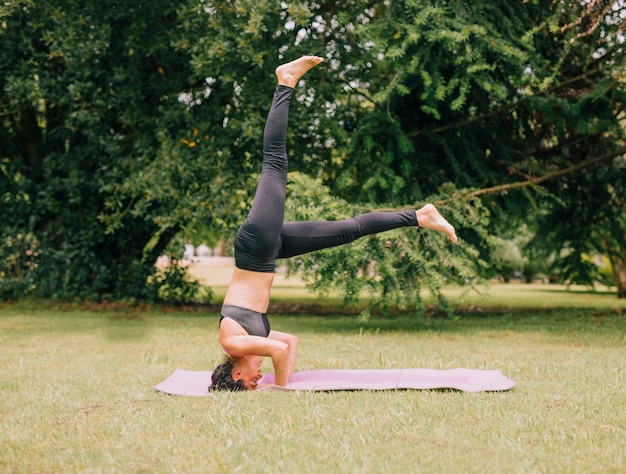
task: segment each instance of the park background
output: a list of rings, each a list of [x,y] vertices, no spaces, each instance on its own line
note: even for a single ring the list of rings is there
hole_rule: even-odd
[[[7,472],[395,472],[399,466],[410,472],[623,472],[626,434],[624,371],[626,271],[626,65],[623,0],[482,2],[444,1],[146,1],[11,0],[0,4],[0,306],[2,381],[0,467]],[[294,259],[281,267],[271,309],[275,328],[299,334],[302,346],[297,369],[415,367],[500,369],[519,384],[511,393],[470,395],[448,391],[314,394],[223,394],[199,401],[160,395],[151,388],[178,367],[205,370],[222,357],[216,340],[218,311],[230,267],[200,265],[203,255],[184,255],[185,245],[209,247],[213,262],[229,262],[233,235],[250,206],[260,166],[263,125],[275,84],[274,68],[307,53],[326,59],[297,86],[289,127],[288,219],[339,219],[370,210],[404,209],[433,202],[456,228],[461,241],[455,246],[436,233],[405,229],[363,239],[354,244]]]
[[[362,293],[372,297],[372,308],[392,304],[420,308],[421,287],[436,295],[449,282],[470,286],[483,279],[516,277],[592,285],[597,281],[615,287],[618,298],[626,295],[625,152],[624,1],[589,1],[447,2],[414,0],[391,2],[169,2],[9,1],[0,9],[0,197],[0,269],[0,298],[17,300],[25,295],[62,299],[184,302],[197,297],[196,290],[176,267],[158,273],[154,263],[160,255],[181,259],[185,242],[230,251],[233,235],[250,206],[260,168],[263,126],[275,84],[274,67],[308,53],[326,58],[297,88],[288,137],[290,173],[287,219],[340,219],[365,210],[407,208],[433,202],[456,227],[462,243],[451,247],[438,235],[398,232],[366,239],[352,246],[290,261],[291,269],[308,279],[312,289],[341,291],[349,300]]]

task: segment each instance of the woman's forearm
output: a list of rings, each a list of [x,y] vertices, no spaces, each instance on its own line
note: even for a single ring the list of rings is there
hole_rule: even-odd
[[[286,368],[287,378],[285,384],[289,381],[294,368],[297,356],[298,344],[298,339],[294,336],[293,340],[288,343],[289,347],[287,359],[287,364]]]
[[[285,386],[291,374],[288,369],[289,369],[288,356],[289,358],[289,348],[286,343],[283,347],[279,347],[274,350],[271,356],[274,368],[275,378],[275,384],[281,386]]]
[[[275,384],[281,386],[285,386],[288,382],[294,368],[297,355],[298,344],[298,340],[295,336],[288,341],[285,341],[283,346],[276,348],[275,352],[271,356],[274,367],[275,377]]]

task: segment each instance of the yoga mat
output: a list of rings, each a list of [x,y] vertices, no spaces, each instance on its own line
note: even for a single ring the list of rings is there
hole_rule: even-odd
[[[496,391],[509,390],[515,386],[515,382],[505,376],[498,370],[482,370],[461,368],[444,370],[411,368],[409,369],[369,369],[347,370],[334,369],[297,372],[292,375],[286,387],[272,385],[258,389],[257,391],[294,391],[298,390],[319,391],[342,390],[383,390],[406,389],[454,389],[467,392]],[[178,369],[169,377],[154,387],[159,391],[173,395],[194,396],[208,396],[208,389],[211,379],[211,371],[192,371]],[[265,374],[259,383],[273,384],[275,380],[273,374]]]

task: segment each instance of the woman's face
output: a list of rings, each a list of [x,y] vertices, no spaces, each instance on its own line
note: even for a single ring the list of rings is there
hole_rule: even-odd
[[[258,382],[263,375],[261,371],[262,357],[258,356],[243,356],[239,361],[233,372],[233,380],[242,380],[247,390],[255,390]]]

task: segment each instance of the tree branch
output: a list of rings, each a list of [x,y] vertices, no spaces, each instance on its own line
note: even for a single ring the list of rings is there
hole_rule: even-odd
[[[438,202],[442,204],[452,199],[481,196],[482,195],[522,188],[531,186],[535,186],[542,183],[565,175],[572,174],[581,170],[598,164],[603,162],[607,162],[621,155],[626,154],[626,145],[614,151],[582,162],[565,169],[560,170],[549,173],[542,176],[524,181],[503,184],[478,190],[468,193],[456,193],[449,199]]]
[[[444,205],[450,201],[456,200],[515,189],[534,186],[558,177],[574,173],[581,170],[600,163],[609,161],[621,155],[626,154],[626,145],[612,152],[582,162],[565,169],[552,172],[542,176],[524,181],[504,184],[482,189],[467,193],[465,192],[456,192],[447,199],[436,201],[435,204],[440,205]],[[397,211],[405,208],[377,208],[372,210],[382,212]]]

